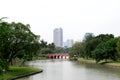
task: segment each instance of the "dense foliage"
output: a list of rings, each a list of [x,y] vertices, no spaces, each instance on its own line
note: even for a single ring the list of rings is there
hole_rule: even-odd
[[[55,47],[54,51],[52,52],[55,53],[68,53],[70,49],[71,48],[65,48],[59,47]]]
[[[54,43],[49,43],[49,45],[46,41],[42,40],[40,42],[40,54],[38,55],[47,54],[53,53],[53,52],[55,48],[55,47]]]
[[[6,22],[2,20],[0,22],[0,68],[7,70],[9,65],[11,64],[12,66],[12,61],[16,58],[22,59],[26,61],[29,60],[31,60],[34,55],[36,55],[36,54],[40,48],[39,38],[40,37],[31,32],[30,27],[28,24],[26,25],[22,23],[18,22],[20,23],[11,22],[11,23]]]
[[[55,45],[53,43],[49,44],[43,40],[40,40],[40,36],[39,35],[35,35],[30,29],[30,25],[28,24],[25,25],[25,24],[18,22],[19,23],[13,22],[9,23],[3,20],[3,19],[7,17],[4,17],[0,19],[0,73],[4,72],[2,71],[6,71],[8,70],[10,65],[13,65],[13,60],[14,62],[17,58],[18,59],[24,63],[25,61],[29,61],[33,59],[34,58],[38,57],[42,54],[46,54],[45,55],[53,52],[55,48]]]
[[[120,40],[119,36],[118,38],[113,38],[115,37],[111,34],[101,34],[97,36],[94,36],[90,34],[91,35],[87,35],[84,40],[83,42],[76,42],[72,47],[70,50],[70,53],[73,53],[70,55],[76,55],[87,59],[91,58],[96,60],[96,62],[100,62],[101,60],[105,60],[106,63],[108,59],[111,60],[115,61],[119,61],[120,57]]]
[[[75,55],[84,57],[82,56],[84,56],[83,53],[84,53],[83,49],[84,47],[82,42],[77,42],[71,47],[70,51],[70,55],[74,56]],[[82,53],[82,54],[81,55],[81,53]]]

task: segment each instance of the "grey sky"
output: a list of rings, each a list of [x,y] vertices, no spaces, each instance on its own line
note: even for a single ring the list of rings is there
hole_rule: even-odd
[[[83,37],[86,32],[91,32],[95,34],[96,35],[103,33],[105,34],[108,33],[114,34],[115,36],[119,36],[120,34],[120,0],[0,0],[0,17],[9,17],[8,21],[11,21],[22,22],[26,24],[30,24],[31,26],[31,30],[36,34],[40,35],[42,40],[43,39],[49,42],[51,42],[53,41],[53,29],[56,28],[61,27],[63,28],[64,36],[64,41],[67,39],[71,38],[75,40],[75,41],[82,40]]]

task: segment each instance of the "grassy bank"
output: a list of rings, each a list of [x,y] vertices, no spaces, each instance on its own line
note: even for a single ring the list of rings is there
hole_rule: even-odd
[[[114,67],[120,67],[120,62],[111,61],[110,59],[107,63],[106,63],[104,63],[104,61],[105,60],[102,61],[97,64],[102,64],[103,62],[104,64],[103,64],[104,65]],[[89,63],[96,64],[96,61],[92,59],[90,59],[78,58],[78,61],[85,62],[85,63]]]
[[[78,61],[80,61],[88,63],[96,63],[95,60],[91,59],[90,59],[78,58]]]
[[[21,67],[11,66],[9,70],[9,71],[3,73],[5,74],[1,75],[0,76],[0,80],[5,80],[19,76],[25,75],[28,74],[39,71],[41,70],[39,69],[28,67]]]
[[[120,62],[109,62],[104,65],[116,66],[114,67],[120,67]]]

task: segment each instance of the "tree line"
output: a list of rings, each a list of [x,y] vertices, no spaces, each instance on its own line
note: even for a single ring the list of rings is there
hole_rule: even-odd
[[[114,35],[110,34],[101,34],[97,36],[92,35],[94,34],[90,34],[84,37],[86,38],[81,42],[76,42],[71,48],[69,53],[73,56],[74,55],[84,58],[89,59],[93,58],[92,59],[96,60],[96,63],[100,62],[101,60],[105,60],[106,63],[108,61],[106,60],[120,61],[120,37],[114,37]]]
[[[53,51],[55,47],[53,43],[48,44],[48,43],[43,40],[40,40],[40,36],[35,34],[30,30],[30,26],[29,24],[25,24],[18,22],[13,22],[9,23],[9,22],[2,20],[5,18],[1,18],[0,21],[0,72],[2,72],[4,70],[8,70],[10,65],[13,65],[13,62],[16,58],[23,61],[23,62],[31,60],[35,57],[37,57],[41,54],[48,53],[52,53],[52,49]]]

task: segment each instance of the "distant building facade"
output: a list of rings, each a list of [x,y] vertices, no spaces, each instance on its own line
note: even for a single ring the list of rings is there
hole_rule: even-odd
[[[69,39],[65,42],[64,43],[64,47],[67,48],[72,47],[73,43],[73,39]]]
[[[55,28],[53,32],[53,41],[56,47],[63,47],[63,32],[62,28]]]

